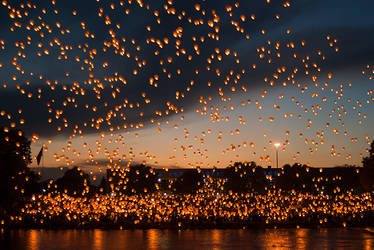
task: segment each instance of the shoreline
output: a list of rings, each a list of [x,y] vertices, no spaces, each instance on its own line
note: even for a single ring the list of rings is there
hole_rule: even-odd
[[[57,230],[111,230],[150,230],[154,229],[161,230],[208,230],[215,229],[220,230],[239,229],[248,230],[259,229],[263,230],[270,229],[312,229],[335,228],[357,229],[362,228],[369,228],[372,230],[364,230],[368,233],[374,234],[374,221],[370,221],[367,223],[358,222],[343,226],[342,224],[334,223],[315,224],[309,223],[291,223],[277,224],[255,223],[251,224],[239,223],[214,223],[210,224],[192,223],[179,224],[177,223],[172,223],[160,225],[150,224],[133,225],[127,224],[100,224],[92,225],[94,224],[78,225],[67,225],[69,224],[61,225],[52,224],[38,225],[27,224],[19,225],[3,225],[0,230]]]

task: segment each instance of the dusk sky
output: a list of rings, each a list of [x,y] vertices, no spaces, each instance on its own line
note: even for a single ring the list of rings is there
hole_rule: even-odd
[[[275,142],[282,143],[279,152],[280,165],[297,162],[316,167],[327,167],[347,164],[359,166],[373,137],[374,20],[372,16],[374,2],[369,0],[354,1],[346,0],[307,0],[287,1],[267,0],[245,1],[114,1],[100,0],[12,1],[3,1],[0,10],[0,126],[9,128],[13,126],[22,129],[27,137],[33,138],[32,155],[36,157],[42,145],[45,145],[43,167],[79,166],[104,169],[110,164],[144,163],[155,167],[225,167],[236,161],[253,161],[262,166],[275,165]],[[37,166],[34,158],[31,166]]]

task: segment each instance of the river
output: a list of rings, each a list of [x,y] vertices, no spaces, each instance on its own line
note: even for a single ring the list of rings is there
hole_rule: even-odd
[[[259,230],[247,229],[240,230],[236,229],[224,230],[217,229],[201,230],[162,230],[158,229],[140,230],[102,230],[98,229],[92,230],[13,230],[0,232],[0,249],[25,249],[34,250],[67,249],[71,250],[102,249],[108,250],[115,249],[130,249],[134,250],[143,249],[214,249],[218,250],[223,249],[369,249],[374,249],[374,234],[367,229],[363,228],[330,228],[326,229],[263,229]]]

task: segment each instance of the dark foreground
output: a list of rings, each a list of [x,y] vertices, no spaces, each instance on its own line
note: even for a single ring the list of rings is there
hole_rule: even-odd
[[[162,230],[158,229],[142,230],[101,230],[97,229],[93,230],[17,230],[1,231],[0,236],[1,241],[0,249],[96,249],[210,249],[327,249],[374,249],[374,235],[369,228],[326,228],[322,229],[274,229],[252,230],[235,229],[221,230],[217,229],[203,230]]]

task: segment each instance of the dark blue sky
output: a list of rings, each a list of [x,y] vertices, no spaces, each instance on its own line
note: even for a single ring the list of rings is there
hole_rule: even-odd
[[[38,147],[49,138],[53,138],[52,153],[65,157],[58,148],[66,144],[70,136],[77,136],[79,131],[88,136],[88,148],[97,150],[96,139],[111,128],[125,138],[118,145],[126,140],[126,159],[139,161],[145,157],[131,152],[147,152],[143,143],[160,140],[152,137],[152,131],[163,130],[161,140],[171,142],[164,145],[165,151],[158,153],[161,162],[177,159],[180,165],[218,164],[209,160],[227,149],[228,145],[238,143],[231,136],[223,140],[225,145],[217,147],[216,142],[205,143],[204,147],[209,153],[195,146],[188,157],[184,152],[175,157],[173,147],[187,148],[189,143],[182,143],[184,135],[175,135],[167,126],[169,120],[179,120],[178,130],[190,127],[200,143],[202,132],[209,126],[215,141],[222,131],[243,131],[243,124],[237,121],[237,116],[249,116],[244,142],[266,133],[266,129],[274,131],[301,130],[294,122],[283,122],[284,114],[296,107],[291,99],[306,84],[313,87],[319,81],[318,90],[327,81],[337,91],[342,81],[346,86],[351,80],[354,86],[344,92],[364,101],[372,85],[368,75],[361,75],[361,70],[367,65],[374,65],[374,24],[372,13],[374,5],[373,1],[274,1],[202,1],[144,2],[140,4],[135,1],[65,1],[50,1],[35,1],[36,8],[22,7],[19,2],[9,1],[0,8],[1,34],[5,49],[0,50],[0,79],[7,87],[0,90],[0,109],[11,115],[11,119],[0,117],[0,124],[8,127],[13,121],[30,135],[36,133],[42,138],[33,146]],[[343,121],[329,117],[330,107],[342,105],[350,106],[353,102],[334,104],[335,95],[326,95],[330,104],[313,119],[309,143],[313,139],[324,124],[336,122],[340,126]],[[221,110],[231,105],[238,108],[226,114],[232,119],[224,126],[209,123],[218,106],[220,115],[227,112]],[[310,112],[318,105],[325,105],[325,101],[308,98],[312,94],[311,89],[299,98]],[[267,136],[253,140],[262,146],[256,149],[261,158],[270,160],[268,152],[263,152],[269,140],[289,140],[281,137],[271,139]],[[315,144],[298,151],[299,144],[295,142],[296,147],[289,151],[289,162],[295,156],[315,150]],[[283,118],[275,119],[276,128],[254,125],[261,119],[268,121],[279,116]],[[272,107],[280,95],[284,95],[284,104],[279,112]],[[111,152],[109,158],[117,157],[116,145],[103,144]],[[345,118],[346,127],[357,122],[358,118],[356,114]],[[241,110],[241,100],[253,99],[248,109]],[[135,133],[148,134],[146,141],[132,139]],[[329,146],[348,143],[332,137],[328,142]],[[353,132],[363,136],[370,133],[351,125]],[[96,159],[102,162],[108,159],[101,152]],[[363,138],[358,149],[363,151],[367,140]],[[244,159],[249,152],[244,151],[237,159]],[[174,146],[175,136],[180,136],[179,145]],[[158,145],[153,145],[149,151],[158,151]],[[360,160],[357,150],[353,164]],[[81,154],[91,160],[90,152]],[[80,155],[76,162],[86,162]],[[181,114],[191,119],[180,120]],[[201,115],[192,114],[197,108]],[[258,113],[258,105],[265,107]],[[266,90],[266,99],[260,96]],[[343,162],[333,160],[331,165]],[[49,163],[55,165],[51,155]],[[251,104],[257,111],[250,111]],[[260,104],[252,103],[260,98]],[[20,119],[24,119],[24,124],[19,124]],[[17,17],[17,9],[22,16]],[[71,155],[68,161],[77,156]],[[328,78],[330,72],[334,77]],[[270,86],[271,79],[275,82]]]

